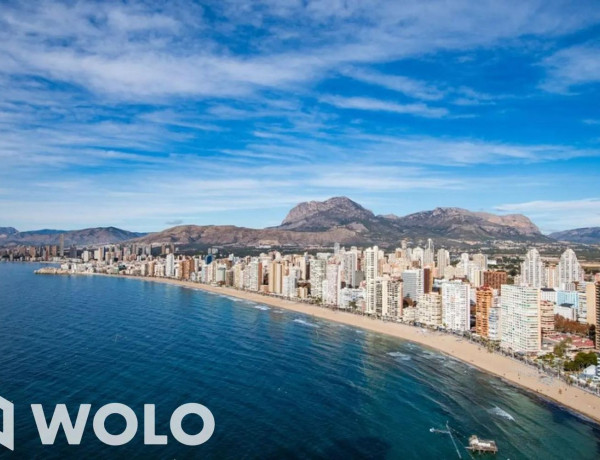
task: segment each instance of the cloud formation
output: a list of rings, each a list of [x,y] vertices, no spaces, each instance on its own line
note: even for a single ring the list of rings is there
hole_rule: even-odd
[[[5,2],[0,13],[0,213],[8,224],[22,228],[87,226],[117,224],[136,230],[157,230],[167,222],[235,223],[254,226],[277,222],[296,201],[346,194],[380,212],[401,214],[442,205],[507,212],[499,202],[582,200],[594,182],[600,154],[596,124],[599,97],[598,44],[593,35],[600,21],[600,11],[593,2],[541,1],[425,2],[349,1],[209,1],[199,4],[182,0],[158,5],[145,2]],[[561,225],[546,214],[539,219],[559,228],[571,225],[571,220]],[[576,182],[568,193],[558,184]],[[587,221],[582,211],[575,220]]]

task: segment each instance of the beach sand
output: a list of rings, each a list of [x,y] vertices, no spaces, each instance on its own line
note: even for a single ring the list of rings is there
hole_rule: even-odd
[[[203,290],[217,294],[229,296],[301,313],[326,320],[337,322],[406,340],[431,348],[451,356],[532,392],[543,398],[551,400],[576,412],[600,424],[600,398],[575,387],[571,386],[556,378],[551,378],[528,365],[500,354],[488,352],[484,347],[453,335],[401,324],[383,321],[338,310],[333,310],[317,306],[240,290],[166,278],[151,278],[120,275],[106,275],[157,282]]]

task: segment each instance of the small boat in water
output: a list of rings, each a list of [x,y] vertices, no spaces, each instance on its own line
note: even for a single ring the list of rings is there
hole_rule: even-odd
[[[498,448],[494,440],[484,440],[473,434],[469,439],[469,444],[468,449],[474,452],[487,453],[498,453]]]

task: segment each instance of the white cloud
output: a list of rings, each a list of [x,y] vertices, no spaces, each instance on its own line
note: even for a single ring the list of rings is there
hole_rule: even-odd
[[[385,74],[365,69],[353,67],[342,70],[342,74],[363,82],[381,86],[388,89],[401,93],[413,98],[427,100],[438,100],[444,97],[444,92],[432,85],[425,82],[399,75],[393,75]]]
[[[546,68],[548,75],[547,79],[542,84],[542,88],[548,91],[568,94],[583,85],[590,83],[596,83],[600,82],[600,44],[596,43],[588,43],[560,50],[543,60],[541,64]]]
[[[328,96],[321,97],[322,102],[344,109],[352,109],[372,111],[380,111],[414,115],[419,116],[433,118],[438,118],[447,115],[448,111],[444,108],[434,108],[421,103],[401,104],[372,98],[354,97]]]

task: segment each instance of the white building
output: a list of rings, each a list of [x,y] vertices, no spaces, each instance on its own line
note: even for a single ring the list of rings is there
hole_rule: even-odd
[[[577,259],[575,252],[569,247],[561,256],[558,266],[558,282],[560,289],[567,289],[567,284],[574,282],[583,282],[583,271]]]
[[[437,251],[437,273],[438,277],[443,278],[445,277],[445,272],[446,268],[450,265],[450,255],[447,250],[442,248]]]
[[[326,260],[322,259],[311,259],[309,264],[310,270],[310,276],[311,296],[315,299],[319,299],[323,300],[323,293],[322,288],[323,282],[326,278]]]
[[[437,293],[427,293],[429,294],[424,294],[418,297],[416,309],[416,322],[431,326],[442,326],[442,297]]]
[[[470,330],[470,312],[471,290],[469,284],[458,281],[444,282],[441,287],[442,307],[443,313],[442,318],[442,322],[445,327],[452,330],[462,331],[466,331]]]
[[[339,295],[341,280],[341,269],[340,265],[333,263],[328,263],[326,269],[326,278],[325,283],[323,289],[323,303],[327,305],[339,305]]]
[[[541,348],[540,294],[538,289],[533,287],[508,285],[502,285],[501,308],[501,346],[506,349],[529,354],[538,352]]]
[[[521,285],[536,288],[540,288],[545,286],[544,273],[545,275],[544,264],[537,249],[534,248],[528,251],[521,265]]]
[[[376,278],[375,283],[376,300],[375,307],[375,311],[377,315],[386,318],[397,318],[401,317],[402,307],[402,281],[394,280],[387,276]]]
[[[379,248],[376,246],[369,248],[364,251],[364,269],[367,292],[366,301],[366,314],[372,314],[376,313],[376,285],[375,280],[379,275]]]
[[[166,256],[166,268],[165,273],[167,277],[174,277],[175,275],[175,259],[174,254],[171,253]]]

